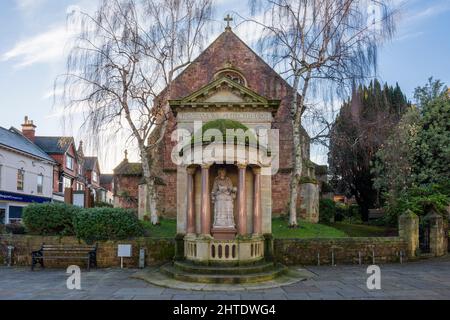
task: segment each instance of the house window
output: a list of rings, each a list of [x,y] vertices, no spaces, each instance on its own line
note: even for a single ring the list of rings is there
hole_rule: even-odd
[[[44,177],[41,173],[39,176],[38,174],[37,181],[37,193],[39,194],[43,194],[43,187],[44,181]]]
[[[68,178],[64,177],[63,178],[63,187],[64,189],[68,189],[72,188],[72,180]]]
[[[98,175],[96,171],[93,171],[92,176],[92,178],[93,182],[97,183],[98,181]]]
[[[66,168],[73,171],[74,167],[74,158],[69,155],[66,155]]]
[[[9,223],[12,224],[16,223],[20,223],[22,220],[23,207],[11,206],[9,206]]]
[[[23,191],[24,189],[24,177],[25,171],[23,169],[19,169],[17,173],[17,190],[19,191]]]

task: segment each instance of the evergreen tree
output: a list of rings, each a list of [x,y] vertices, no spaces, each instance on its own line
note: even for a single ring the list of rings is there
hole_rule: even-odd
[[[367,222],[369,209],[378,205],[379,195],[374,186],[374,176],[370,169],[376,154],[385,141],[390,135],[404,113],[410,105],[398,85],[393,87],[386,84],[382,86],[376,79],[367,86],[360,86],[354,93],[352,99],[344,103],[331,131],[329,160],[331,172],[334,176],[333,180],[345,186],[348,195],[355,196],[356,200],[360,206],[363,220]]]

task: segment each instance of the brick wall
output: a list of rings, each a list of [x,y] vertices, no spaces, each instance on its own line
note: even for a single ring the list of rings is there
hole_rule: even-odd
[[[398,237],[388,237],[384,238],[353,238],[331,239],[276,239],[274,242],[274,253],[276,261],[288,265],[318,265],[318,256],[320,253],[320,265],[331,265],[332,261],[332,254],[334,251],[335,261],[336,264],[354,264],[359,263],[359,252],[361,252],[362,262],[366,264],[372,264],[373,250],[375,253],[375,263],[400,262],[399,252],[407,252],[407,243],[402,239]],[[404,257],[404,262],[408,259]]]
[[[146,265],[156,265],[173,260],[175,253],[175,241],[170,239],[140,238],[128,241],[114,241],[98,242],[98,251],[97,253],[98,267],[103,268],[116,267],[120,267],[120,260],[117,256],[117,249],[119,244],[131,244],[133,247],[132,252],[134,257],[124,259],[124,267],[137,268],[139,264],[139,252],[140,248],[146,248]],[[14,265],[19,266],[31,266],[31,252],[40,249],[42,243],[58,245],[60,244],[71,245],[86,244],[73,237],[51,237],[11,235],[0,235],[0,264],[6,263],[7,253],[7,246],[11,245],[15,247],[13,257]],[[52,262],[47,263],[47,267],[63,267],[78,263],[82,266],[80,261],[74,261]]]

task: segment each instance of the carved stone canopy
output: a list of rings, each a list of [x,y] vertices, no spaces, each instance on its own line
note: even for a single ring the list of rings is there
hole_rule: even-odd
[[[269,100],[263,97],[246,87],[236,82],[225,76],[223,76],[185,98],[180,100],[171,100],[169,103],[175,115],[180,111],[184,109],[193,109],[197,108],[201,109],[226,108],[236,108],[243,109],[247,108],[256,109],[260,109],[263,111],[269,111],[276,114],[280,105],[280,100]]]

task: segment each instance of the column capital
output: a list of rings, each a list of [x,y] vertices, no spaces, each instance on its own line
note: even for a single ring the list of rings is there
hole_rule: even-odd
[[[195,175],[195,174],[197,170],[197,168],[195,167],[188,167],[186,170],[188,175],[192,175],[191,176]]]
[[[203,163],[202,165],[201,163],[201,168],[204,169],[210,169],[212,167],[213,163]]]
[[[252,170],[255,176],[256,175],[261,175],[261,173],[262,169],[259,167],[253,167]]]
[[[246,169],[248,167],[248,163],[237,163],[237,167],[240,169]]]

